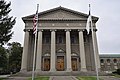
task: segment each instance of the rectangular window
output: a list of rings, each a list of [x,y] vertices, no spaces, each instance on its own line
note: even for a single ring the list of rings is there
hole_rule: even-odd
[[[75,37],[73,35],[71,38],[71,43],[74,44],[75,42]]]
[[[58,39],[58,43],[63,43],[63,40],[61,36],[59,36]]]
[[[45,43],[50,43],[50,38],[49,37],[45,37]]]

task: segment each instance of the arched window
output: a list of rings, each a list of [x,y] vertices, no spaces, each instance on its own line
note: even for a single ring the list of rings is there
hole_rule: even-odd
[[[104,63],[104,60],[102,59],[99,61],[102,63]]]
[[[117,59],[114,59],[113,62],[116,63],[117,63]]]
[[[110,59],[107,59],[107,62],[110,63]]]

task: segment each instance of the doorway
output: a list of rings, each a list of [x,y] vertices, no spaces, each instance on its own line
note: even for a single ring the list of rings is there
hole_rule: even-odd
[[[64,69],[64,56],[57,56],[57,70],[59,71],[63,71]]]
[[[77,58],[73,58],[71,59],[72,63],[72,69],[73,71],[77,71],[78,70],[77,63]]]
[[[50,59],[48,58],[44,58],[44,71],[49,71],[50,69]]]

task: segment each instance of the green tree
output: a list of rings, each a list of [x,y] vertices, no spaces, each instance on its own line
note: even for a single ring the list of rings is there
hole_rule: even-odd
[[[0,46],[0,74],[4,72],[5,72],[5,71],[7,67],[7,60],[6,49],[5,48]]]
[[[16,42],[11,42],[13,43],[8,43],[8,47],[9,59],[9,67],[10,71],[14,72],[18,72],[20,70],[21,66],[22,52],[23,48],[22,48],[20,43]]]
[[[13,19],[13,16],[9,16],[9,14],[11,10],[10,8],[11,2],[8,3],[4,0],[0,0],[0,46],[1,46],[7,43],[11,38],[13,34],[12,27],[13,29],[13,25],[15,24],[16,21],[14,17]]]

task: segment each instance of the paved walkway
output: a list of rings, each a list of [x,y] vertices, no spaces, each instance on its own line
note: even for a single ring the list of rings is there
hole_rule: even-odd
[[[6,79],[7,80],[26,80],[30,77],[8,77],[10,78]]]
[[[51,76],[49,80],[79,80],[77,79],[73,76]]]
[[[5,78],[11,76],[9,75],[0,75],[0,78]]]
[[[73,76],[50,76],[50,79],[49,80],[79,80]],[[100,76],[101,79],[103,79],[103,80],[120,80],[120,78],[117,78],[113,76]],[[27,80],[29,77],[9,77],[8,79],[5,79],[5,80]],[[6,77],[6,76],[2,76],[2,77]],[[0,76],[1,77],[1,76]]]
[[[101,79],[108,80],[120,80],[120,78],[119,78],[112,76],[100,76]]]

